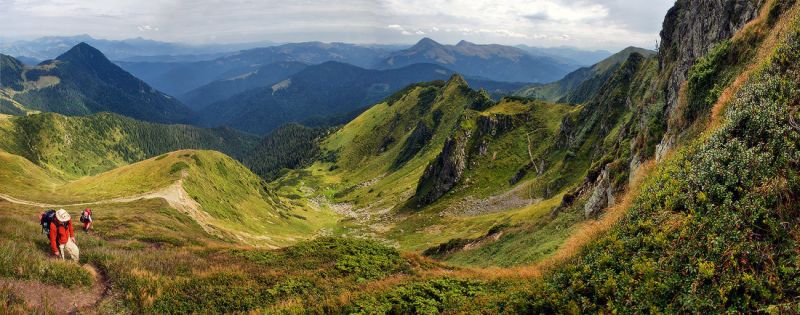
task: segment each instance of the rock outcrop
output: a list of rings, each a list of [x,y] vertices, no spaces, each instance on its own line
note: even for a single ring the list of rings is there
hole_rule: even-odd
[[[675,113],[679,103],[680,90],[687,78],[689,70],[699,58],[706,54],[719,42],[730,38],[748,22],[756,17],[765,0],[679,0],[666,15],[661,33],[661,43],[659,53],[660,71],[666,74],[667,81],[665,89],[666,115],[667,121]],[[674,138],[684,126],[668,126],[668,130],[659,146],[657,157],[660,158],[675,142]]]
[[[436,201],[456,185],[462,176],[467,163],[467,156],[466,151],[471,133],[470,131],[459,131],[445,141],[443,149],[436,159],[430,163],[421,177],[415,195],[415,199],[418,206],[428,205]]]
[[[404,143],[402,149],[393,163],[392,168],[396,170],[417,155],[430,140],[433,135],[433,131],[424,121],[420,120],[417,125],[408,137]]]
[[[611,184],[608,168],[606,166],[600,174],[595,182],[595,184],[591,194],[584,207],[584,214],[587,218],[596,216],[604,209],[615,204],[615,199],[612,185]]]
[[[418,207],[431,204],[440,198],[457,184],[466,168],[472,155],[486,155],[488,151],[488,146],[492,138],[498,137],[515,128],[515,117],[510,115],[494,114],[485,116],[481,115],[475,119],[475,130],[458,130],[446,141],[441,152],[434,161],[430,163],[420,179],[415,196]]]
[[[514,117],[509,115],[495,114],[496,115],[484,116],[479,116],[476,122],[477,127],[476,134],[477,137],[489,136],[493,137],[498,136],[514,128]]]

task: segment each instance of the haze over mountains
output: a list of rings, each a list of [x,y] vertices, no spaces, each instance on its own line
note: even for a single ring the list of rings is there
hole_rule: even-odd
[[[477,45],[463,41],[454,46],[442,45],[425,37],[412,48],[391,52],[384,46],[376,47],[337,43],[328,44],[316,42],[291,44],[245,50],[207,61],[173,62],[167,61],[117,62],[156,85],[151,87],[114,65],[98,50],[85,43],[81,43],[57,58],[34,67],[27,67],[8,56],[4,56],[4,63],[12,75],[5,78],[16,90],[6,90],[2,101],[5,112],[46,111],[83,115],[103,111],[109,111],[148,121],[196,124],[209,127],[226,126],[258,134],[264,134],[286,123],[299,122],[317,126],[325,126],[344,122],[369,106],[412,83],[447,79],[455,73],[462,73],[474,87],[485,89],[494,97],[512,94],[525,84],[499,80],[490,80],[481,75],[495,68],[495,78],[510,78],[525,77],[532,73],[547,72],[549,77],[559,77],[566,69],[575,67],[549,57],[531,57],[518,48],[496,45]],[[105,45],[129,47],[141,42],[99,41]],[[56,47],[75,38],[52,40]],[[109,102],[104,100],[108,96],[107,90],[117,91]],[[146,42],[144,47],[166,45]],[[166,49],[176,49],[167,45]]]
[[[387,70],[370,70],[339,62],[330,61],[319,65],[310,66],[295,74],[270,86],[252,89],[220,102],[213,103],[200,110],[204,125],[211,127],[223,125],[234,126],[242,130],[258,134],[264,134],[287,122],[305,122],[311,125],[334,125],[346,122],[368,106],[379,102],[391,94],[413,83],[447,79],[456,73],[446,68],[432,64],[415,64],[400,68]],[[506,94],[512,93],[523,85],[475,79],[471,82],[477,87]]]
[[[457,45],[443,45],[429,38],[423,38],[413,47],[393,53],[377,64],[377,68],[386,69],[401,67],[417,63],[433,63],[445,66],[465,75],[486,78],[490,80],[510,82],[549,82],[559,79],[569,72],[575,69],[577,65],[571,65],[549,57],[531,55],[518,48],[499,45],[479,45],[462,40]]]
[[[0,53],[17,57],[26,57],[30,60],[46,60],[55,58],[70,48],[80,43],[86,43],[102,51],[108,58],[116,61],[129,59],[138,60],[142,58],[154,58],[161,59],[179,55],[185,58],[194,58],[213,59],[223,54],[249,48],[271,45],[272,43],[267,41],[259,43],[200,45],[192,45],[162,42],[140,38],[134,38],[122,40],[116,40],[96,39],[87,34],[72,36],[50,36],[30,40],[8,41],[0,43]]]
[[[408,48],[308,42],[225,52],[208,60],[195,56],[132,56],[120,67],[87,42],[68,47],[54,58],[32,66],[0,53],[0,314],[566,314],[635,314],[800,313],[800,48],[800,1],[678,0],[664,16],[657,50],[629,47],[599,61],[594,51],[546,57],[530,48],[471,44],[443,45],[427,38]],[[653,3],[557,2],[538,15],[539,4],[503,2],[499,8],[516,18],[570,29],[579,23],[595,27],[600,38],[621,34],[605,15],[636,14]],[[66,208],[77,227],[80,210],[93,208],[93,228],[72,240],[80,247],[80,260],[63,261],[47,247],[37,215],[49,208]],[[485,14],[494,1],[405,1],[392,8],[418,12],[423,5],[456,11],[470,24],[495,25],[497,15]],[[438,31],[393,24],[390,31],[411,35]],[[13,1],[8,6],[45,15],[55,12]],[[213,2],[215,13],[228,13],[239,1]],[[361,9],[360,5],[316,3],[324,9]],[[305,3],[288,7],[306,14],[311,8]],[[532,37],[537,34],[522,31],[494,33]],[[573,65],[571,59],[595,60],[590,65]],[[297,23],[316,25],[318,14]],[[247,11],[259,18],[272,12]],[[188,9],[188,17],[207,18]],[[387,22],[398,15],[386,12]]]

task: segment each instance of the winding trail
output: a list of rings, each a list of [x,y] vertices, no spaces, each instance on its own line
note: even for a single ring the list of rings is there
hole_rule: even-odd
[[[116,203],[126,203],[140,200],[159,199],[163,199],[173,208],[191,217],[202,227],[204,231],[210,234],[218,234],[219,231],[211,224],[212,218],[208,213],[202,210],[200,205],[196,201],[191,198],[183,187],[183,178],[168,186],[154,191],[136,195],[89,202],[66,204],[52,204],[26,200],[0,193],[0,198],[8,201],[12,203],[44,208],[57,208]]]

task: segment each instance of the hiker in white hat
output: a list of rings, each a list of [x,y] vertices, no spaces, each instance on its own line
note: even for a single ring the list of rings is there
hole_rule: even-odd
[[[68,257],[72,260],[77,262],[79,259],[79,249],[76,244],[74,231],[70,215],[65,209],[58,209],[55,214],[56,220],[50,221],[50,238],[51,248],[54,254],[64,259]]]

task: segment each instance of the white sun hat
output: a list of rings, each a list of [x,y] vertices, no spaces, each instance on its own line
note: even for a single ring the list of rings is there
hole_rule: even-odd
[[[60,209],[56,211],[56,219],[62,222],[66,222],[70,221],[70,217],[69,213],[65,210],[64,209]]]

